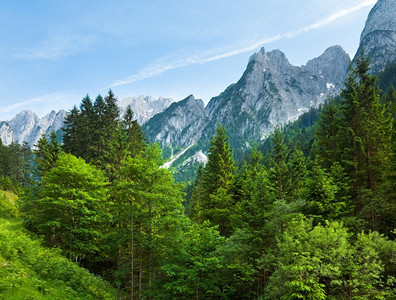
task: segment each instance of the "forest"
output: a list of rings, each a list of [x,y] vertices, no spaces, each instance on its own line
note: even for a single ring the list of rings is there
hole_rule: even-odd
[[[80,106],[70,110],[66,118],[62,143],[53,132],[50,137],[43,136],[32,151],[27,144],[0,145],[0,298],[5,299],[362,299],[396,299],[396,144],[395,119],[396,91],[391,85],[395,67],[391,66],[378,78],[370,73],[369,60],[361,56],[350,73],[339,96],[330,96],[320,109],[313,109],[294,123],[278,127],[264,143],[254,145],[241,159],[235,160],[226,129],[219,124],[210,144],[207,165],[201,165],[193,182],[176,182],[171,169],[163,168],[164,160],[160,145],[148,143],[130,107],[121,118],[115,94],[110,90],[104,98],[100,94],[93,101],[88,95],[82,99]]]

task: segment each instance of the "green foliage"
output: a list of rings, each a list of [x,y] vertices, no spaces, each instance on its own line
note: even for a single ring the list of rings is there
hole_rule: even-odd
[[[338,143],[338,135],[340,131],[340,110],[337,103],[335,99],[331,98],[328,98],[321,112],[320,117],[315,125],[315,142],[314,146],[313,151],[317,158],[321,166],[328,170],[335,161],[339,154],[340,149],[337,147]]]
[[[108,283],[99,278],[94,276],[87,271],[79,267],[65,258],[55,249],[48,249],[41,246],[40,241],[27,233],[18,219],[4,219],[0,218],[0,299],[7,299],[114,299],[115,292]]]
[[[210,226],[208,222],[205,222],[201,225],[194,223],[188,225],[186,229],[178,239],[178,248],[174,249],[173,257],[166,264],[161,267],[167,276],[162,284],[163,288],[159,297],[161,299],[198,299],[215,298],[224,296],[221,289],[223,280],[220,275],[223,266],[221,263],[222,258],[215,251],[224,241],[217,230]]]
[[[307,203],[307,207],[305,209],[305,213],[316,221],[333,220],[338,219],[346,209],[346,203],[337,199],[336,196],[338,188],[332,177],[326,174],[324,170],[315,163],[307,178],[306,186],[304,192],[304,197]]]
[[[47,172],[53,168],[61,152],[61,148],[57,138],[56,134],[53,130],[51,133],[50,140],[48,140],[44,133],[39,140],[36,145],[36,150],[34,151],[35,157],[35,161],[37,164],[38,174],[37,174],[40,178]]]
[[[381,256],[378,250],[380,245],[389,243],[388,249],[393,248],[396,244],[382,237],[378,233],[358,234],[355,241],[341,224],[337,222],[326,222],[325,226],[319,225],[312,227],[311,222],[301,217],[291,221],[278,244],[274,258],[275,270],[271,277],[267,290],[269,298],[282,299],[316,299],[339,298],[344,299],[345,295],[349,299],[385,299],[390,295],[389,290],[383,288],[384,283],[382,279],[390,283],[381,260]]]
[[[230,215],[232,214],[233,206],[232,185],[233,187],[234,177],[233,173],[235,169],[233,160],[228,138],[223,127],[218,125],[216,135],[212,139],[208,155],[208,161],[202,173],[202,180],[196,182],[194,189],[198,189],[200,192],[193,192],[193,196],[191,200],[196,210],[196,220],[201,223],[207,219],[214,225],[219,225],[219,230],[222,235],[229,235],[231,228]]]
[[[122,270],[122,266],[117,267],[116,279],[120,287],[129,288],[125,283],[130,282],[129,293],[142,295],[142,285],[146,292],[151,291],[154,274],[158,272],[162,261],[167,258],[169,253],[175,245],[175,239],[180,235],[182,216],[182,199],[181,186],[173,181],[172,174],[166,169],[162,167],[163,162],[161,152],[156,144],[149,146],[137,156],[126,158],[123,162],[114,185],[114,205],[112,212],[117,230],[110,235],[116,242],[117,248],[113,250],[118,253],[117,262],[124,261],[124,269],[127,265],[129,269]],[[147,275],[141,277],[142,272]],[[138,282],[140,287],[137,291]]]
[[[107,220],[106,213],[105,179],[102,172],[91,166],[85,163],[83,159],[74,156],[70,154],[61,154],[52,169],[43,175],[43,184],[39,191],[39,198],[32,202],[31,211],[28,213],[39,233],[44,235],[48,243],[54,246],[60,247],[69,258],[79,262],[84,257],[98,251],[99,243],[101,236],[100,232]]]
[[[12,143],[8,146],[3,145],[0,140],[0,187],[4,189],[9,190],[17,191],[19,187],[25,188],[31,185],[32,181],[32,151],[27,143],[19,144]]]
[[[18,199],[16,195],[9,191],[4,191],[0,190],[0,218],[6,218],[17,217],[19,214],[19,212],[17,200]]]
[[[340,143],[338,147],[343,150],[340,156],[342,160],[341,162],[349,177],[353,180],[355,188],[352,191],[358,202],[361,191],[358,189],[365,188],[371,189],[379,187],[383,179],[383,172],[388,162],[390,150],[391,122],[389,115],[385,114],[385,107],[379,103],[379,90],[376,84],[376,77],[369,74],[369,62],[366,57],[361,57],[356,62],[356,67],[350,74],[345,83],[345,88],[341,94],[341,110],[342,114],[341,123],[342,129],[338,137]],[[357,209],[360,209],[360,203],[357,203]]]
[[[278,125],[275,129],[273,139],[272,137],[273,149],[270,161],[270,178],[271,176],[272,189],[274,193],[274,197],[279,200],[286,198],[288,190],[288,180],[287,176],[288,172],[288,168],[286,162],[287,156],[289,152],[285,143],[284,140],[285,137],[281,130],[281,129]]]
[[[184,154],[187,158],[202,148],[209,149],[207,165],[192,164],[183,170],[183,155],[175,162],[178,179],[187,175],[194,183],[187,191],[192,198],[183,196],[182,185],[176,183],[170,171],[163,167],[163,155],[157,145],[148,146],[139,124],[133,120],[133,112],[129,107],[121,121],[115,96],[111,90],[105,98],[99,95],[93,104],[88,96],[83,99],[79,109],[73,108],[66,121],[63,149],[70,154],[62,154],[55,134],[41,139],[36,150],[36,159],[41,178],[29,175],[29,151],[16,145],[6,147],[0,144],[0,173],[2,186],[25,193],[20,202],[9,192],[0,192],[0,217],[14,217],[21,214],[29,228],[42,234],[47,243],[59,248],[54,259],[52,250],[40,250],[39,242],[28,243],[27,234],[12,219],[4,228],[0,220],[0,298],[17,299],[30,297],[34,299],[99,299],[103,298],[170,299],[394,299],[396,287],[395,269],[396,243],[392,239],[395,235],[395,133],[390,117],[394,110],[394,89],[382,95],[383,105],[379,103],[379,91],[375,84],[376,80],[368,71],[368,62],[362,57],[348,78],[340,99],[329,99],[321,109],[312,109],[292,124],[279,128],[261,145],[244,152],[246,137],[228,136],[220,125],[210,144],[207,140],[188,149]],[[107,286],[98,289],[102,283],[57,254],[62,254],[101,275],[117,289],[117,295]],[[27,187],[33,183],[37,185],[31,190],[16,189],[18,185]],[[236,121],[249,120],[249,115],[236,116]],[[238,170],[234,159],[242,161]],[[230,144],[239,145],[234,153]],[[368,228],[378,231],[364,232]]]
[[[379,79],[378,81],[378,85],[381,90],[385,92],[391,87],[396,87],[396,62],[392,62],[385,67],[384,71],[379,74],[378,75]]]

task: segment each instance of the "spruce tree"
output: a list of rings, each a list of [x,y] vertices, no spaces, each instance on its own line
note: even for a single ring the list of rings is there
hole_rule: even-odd
[[[93,141],[91,149],[89,150],[91,154],[88,160],[89,162],[93,162],[98,165],[101,165],[103,161],[103,155],[105,140],[105,136],[104,131],[106,127],[105,114],[106,105],[102,96],[98,95],[95,100],[94,105],[95,118],[92,124],[93,128]]]
[[[82,150],[80,140],[81,135],[79,135],[80,131],[80,111],[75,105],[67,114],[65,118],[63,129],[63,139],[62,148],[64,152],[73,154],[73,155],[81,157],[81,152]]]
[[[272,138],[273,148],[270,161],[270,173],[273,189],[274,196],[277,200],[281,200],[286,198],[288,190],[288,169],[286,161],[289,151],[286,146],[284,141],[285,137],[284,134],[278,125],[275,129],[274,134]]]
[[[389,114],[385,113],[385,106],[380,104],[380,94],[379,89],[376,85],[377,78],[369,72],[369,60],[363,56],[356,60],[356,66],[350,74],[345,82],[345,87],[341,93],[341,129],[338,136],[341,161],[344,168],[352,183],[351,196],[355,204],[355,214],[363,213],[363,217],[371,223],[371,228],[376,229],[379,215],[378,212],[381,200],[375,199],[377,192],[384,180],[384,171],[388,165],[390,156],[392,123]]]
[[[93,105],[92,101],[88,95],[82,99],[80,106],[80,112],[78,120],[79,124],[78,129],[78,141],[77,141],[79,149],[78,150],[79,156],[80,156],[86,159],[90,158],[92,155],[90,152],[93,142],[93,128],[92,126],[95,118],[95,114]]]
[[[207,219],[214,225],[218,225],[221,235],[227,235],[231,232],[230,215],[232,214],[233,206],[232,188],[234,179],[233,173],[235,169],[232,154],[229,143],[229,139],[224,128],[220,125],[218,125],[215,136],[212,139],[208,154],[208,161],[205,167],[202,178],[203,193],[200,195],[201,199],[193,199],[200,203],[200,210],[198,213],[200,223]]]
[[[137,120],[133,120],[133,112],[129,104],[123,117],[122,122],[126,132],[126,140],[130,154],[133,157],[137,155],[144,150],[147,140],[142,129]]]
[[[155,278],[160,271],[160,264],[163,259],[167,258],[168,248],[174,247],[174,243],[180,232],[180,223],[182,216],[182,199],[181,186],[175,183],[169,170],[162,168],[163,161],[158,146],[154,144],[153,146],[147,146],[145,150],[133,158],[127,156],[120,169],[114,187],[115,192],[113,214],[117,226],[114,236],[117,246],[117,272],[118,282],[128,289],[132,300],[134,296],[143,297],[143,289],[151,289]]]
[[[337,139],[338,139],[340,124],[340,111],[335,99],[330,96],[322,107],[322,110],[320,116],[315,126],[315,136],[314,149],[313,151],[317,158],[321,166],[328,170],[335,161],[339,161],[339,155],[340,149],[337,147],[338,143]]]
[[[53,130],[51,133],[50,140],[43,134],[35,146],[36,148],[34,151],[35,157],[35,161],[37,164],[38,174],[37,174],[39,178],[54,167],[57,160],[61,152],[61,147],[59,143],[55,132]]]

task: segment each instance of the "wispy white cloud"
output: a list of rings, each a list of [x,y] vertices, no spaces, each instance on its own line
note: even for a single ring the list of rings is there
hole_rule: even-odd
[[[167,71],[194,64],[202,64],[234,56],[243,53],[249,52],[270,43],[285,39],[293,38],[305,33],[322,28],[363,8],[374,5],[378,0],[366,0],[350,8],[341,10],[325,18],[298,30],[265,38],[249,43],[246,45],[233,49],[224,49],[201,52],[185,56],[180,56],[176,58],[169,56],[164,57],[148,65],[135,74],[113,82],[110,86],[111,88],[132,83],[141,80],[161,75]]]
[[[29,48],[16,49],[13,57],[26,60],[36,60],[40,59],[47,60],[53,60],[58,58],[76,54],[84,51],[96,41],[96,38],[92,35],[73,34],[65,33],[59,33],[50,35],[45,41],[43,41],[40,45]]]
[[[6,106],[0,107],[0,120],[9,120],[22,110],[30,110],[35,112],[40,116],[47,114],[50,110],[55,109],[68,109],[77,99],[75,95],[69,92],[56,92],[36,97],[23,101],[11,104]]]

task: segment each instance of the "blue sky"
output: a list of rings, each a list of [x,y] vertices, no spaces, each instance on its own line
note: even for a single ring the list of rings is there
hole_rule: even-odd
[[[42,116],[54,109],[70,110],[73,105],[78,105],[87,92],[93,99],[99,94],[106,94],[110,87],[120,99],[129,96],[150,95],[154,97],[164,96],[179,100],[191,94],[207,102],[239,79],[246,67],[249,57],[263,47],[268,51],[280,48],[293,65],[303,65],[310,59],[319,55],[332,45],[341,45],[352,57],[355,53],[367,16],[376,0],[234,0],[128,0],[101,1],[53,0],[22,1],[4,0],[0,4],[0,120],[8,120],[22,110],[29,109]]]

